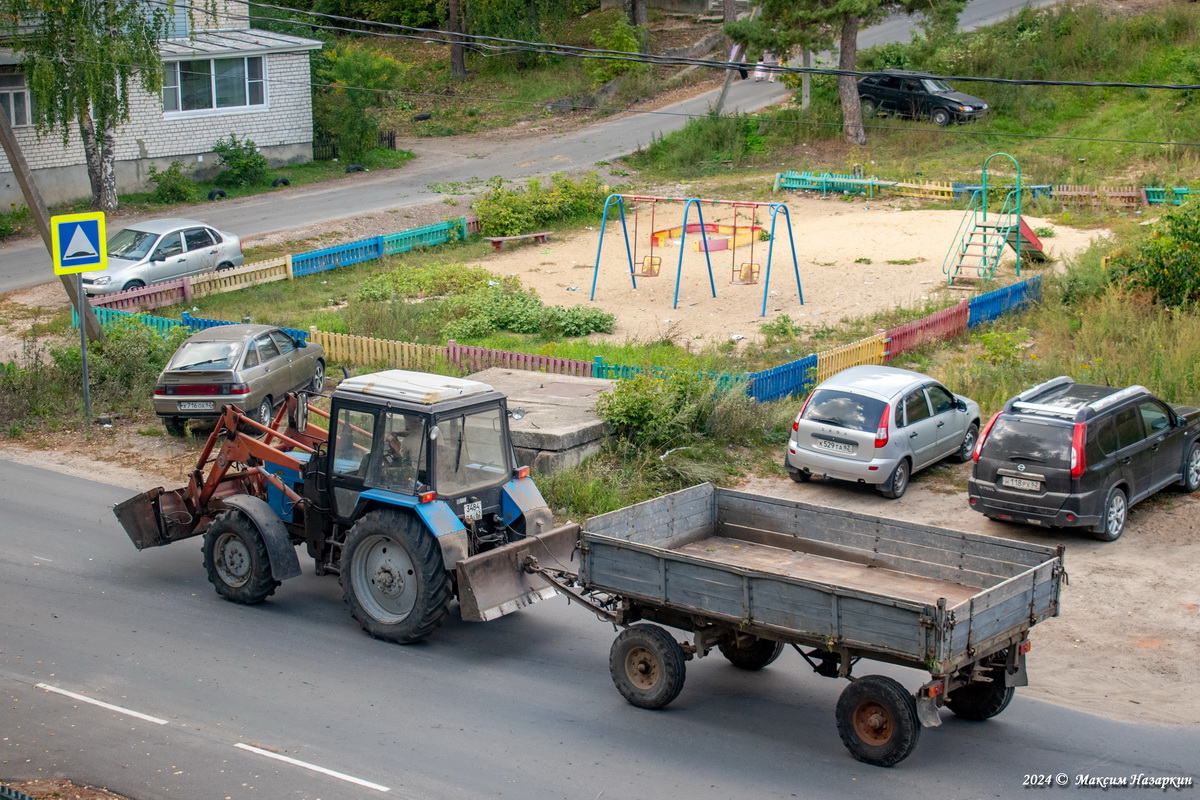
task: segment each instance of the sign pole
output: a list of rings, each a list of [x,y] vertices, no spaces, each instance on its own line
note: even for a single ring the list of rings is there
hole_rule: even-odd
[[[86,327],[81,318],[80,331],[83,395],[85,426],[90,427],[92,419],[90,397],[90,386],[88,369],[87,336]],[[86,296],[83,291],[82,278],[82,272],[77,272],[75,276],[77,292],[77,296],[86,303]]]

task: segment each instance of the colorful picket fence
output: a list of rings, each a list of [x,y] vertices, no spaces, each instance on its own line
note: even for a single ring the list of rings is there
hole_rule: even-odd
[[[540,355],[498,350],[480,347],[459,345],[455,340],[449,340],[445,348],[446,361],[463,371],[472,372],[494,367],[585,377],[592,377],[592,362]]]
[[[922,318],[899,326],[887,332],[887,345],[885,356],[889,359],[939,340],[948,339],[961,333],[967,329],[969,316],[969,302],[964,300],[951,307]]]
[[[382,365],[387,368],[434,372],[444,371],[447,364],[444,347],[415,344],[355,335],[325,332],[313,327],[308,332],[309,340],[322,346],[331,362],[358,364]]]
[[[818,382],[822,381],[843,370],[853,366],[883,363],[886,349],[886,335],[881,333],[870,337],[817,354],[818,360],[816,378]]]

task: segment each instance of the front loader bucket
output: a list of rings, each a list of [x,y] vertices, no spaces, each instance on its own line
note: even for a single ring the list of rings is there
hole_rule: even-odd
[[[554,586],[543,577],[525,570],[526,559],[533,556],[543,568],[578,573],[578,567],[572,556],[579,540],[580,526],[574,522],[519,540],[458,562],[457,568],[460,607],[462,619],[469,621],[486,621],[497,618],[556,594]]]
[[[161,486],[138,495],[115,506],[114,513],[137,549],[164,545],[197,534],[194,516],[187,508],[182,498],[183,490],[166,491]]]

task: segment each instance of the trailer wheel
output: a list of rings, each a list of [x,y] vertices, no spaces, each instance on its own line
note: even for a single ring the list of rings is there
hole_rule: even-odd
[[[775,661],[783,651],[784,643],[754,637],[742,636],[743,637],[732,636],[718,642],[718,648],[722,655],[734,666],[743,670],[754,671],[760,670]]]
[[[411,516],[394,510],[378,510],[367,513],[355,523],[347,536],[341,560],[341,581],[345,601],[352,615],[370,636],[402,644],[416,643],[430,636],[446,615],[451,597],[450,583],[436,538]]]
[[[858,679],[849,684],[839,697],[836,709],[837,728],[842,741],[855,759],[877,766],[890,767],[906,758],[916,746],[921,728],[917,715],[915,700],[896,680],[885,676],[869,675]]]
[[[656,710],[664,708],[677,697],[683,686],[685,678],[685,665],[682,649],[670,633],[657,625],[641,624],[626,628],[616,637],[610,651],[610,672],[616,687],[629,703],[641,708]]]
[[[245,515],[235,510],[227,510],[215,517],[205,533],[203,547],[204,564],[210,581],[219,595],[233,602],[250,605],[261,602],[274,593],[280,582],[274,579],[265,543],[256,527]]]
[[[1015,693],[1015,687],[1005,686],[1005,673],[1003,667],[987,671],[986,676],[992,680],[971,683],[952,691],[946,696],[945,705],[958,717],[973,721],[984,721],[1001,713],[1010,703]],[[1006,657],[1006,651],[999,651],[997,658]]]

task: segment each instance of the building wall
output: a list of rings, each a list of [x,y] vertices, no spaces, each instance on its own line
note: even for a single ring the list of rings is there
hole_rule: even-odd
[[[210,177],[217,169],[211,145],[232,134],[253,140],[274,165],[311,160],[312,123],[309,56],[308,52],[266,55],[267,103],[265,110],[225,111],[179,119],[164,120],[160,96],[146,94],[138,85],[131,89],[131,120],[117,131],[118,192],[144,191],[152,188],[147,176],[151,164],[162,170],[175,159],[193,167],[191,174],[198,178]],[[91,197],[83,148],[74,128],[65,147],[58,132],[39,138],[32,127],[16,128],[17,137],[47,203],[53,204]],[[8,209],[11,204],[24,205],[24,200],[6,158],[0,152],[0,209]]]

